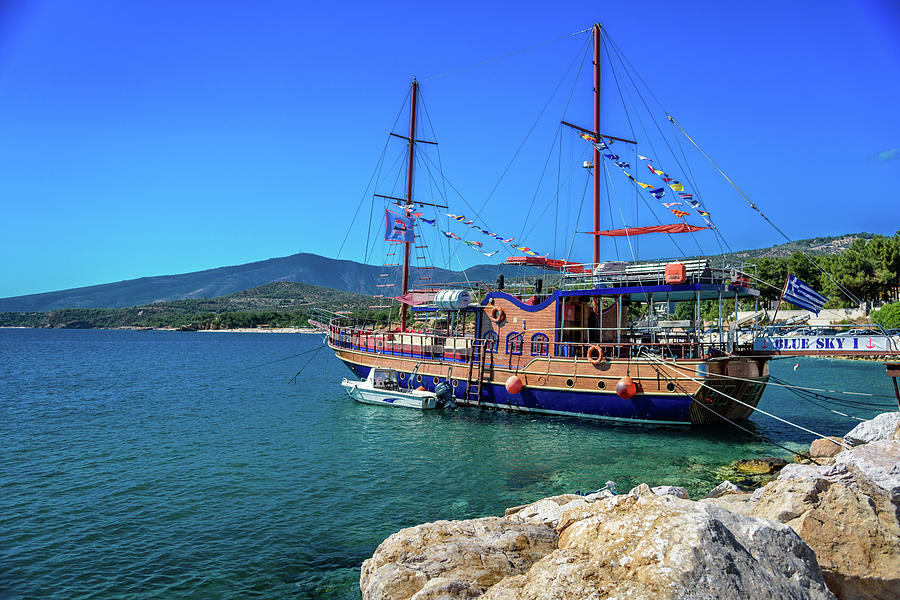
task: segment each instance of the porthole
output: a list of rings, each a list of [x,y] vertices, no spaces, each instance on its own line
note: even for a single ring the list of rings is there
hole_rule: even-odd
[[[606,385],[605,381],[601,380],[600,379],[597,383],[597,388],[601,390],[602,390],[606,389]]]
[[[405,381],[406,377],[406,374],[402,373],[399,373],[399,377],[400,381]]]
[[[439,379],[436,375],[434,378],[433,376],[433,384],[436,385],[439,383]]]
[[[574,380],[570,378],[567,378],[565,384],[566,382],[566,386],[570,388],[574,387]]]
[[[666,385],[666,387],[667,391],[672,392],[674,392],[676,387],[674,383],[672,382],[668,382]]]
[[[458,387],[459,383],[459,381],[455,379],[453,379],[452,378],[451,383],[453,387]]]
[[[423,378],[421,374],[418,374],[416,377],[416,382],[417,382],[421,383],[423,380]]]

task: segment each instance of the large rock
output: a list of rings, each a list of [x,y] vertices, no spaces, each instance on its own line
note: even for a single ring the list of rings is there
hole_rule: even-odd
[[[733,513],[714,506],[682,499],[674,495],[657,496],[645,485],[628,494],[578,506],[563,513],[559,527],[559,549],[538,561],[527,573],[504,579],[487,590],[484,600],[554,600],[592,598],[632,598],[761,599],[825,599],[834,597],[826,588],[812,552],[789,527]]]
[[[838,454],[832,466],[788,465],[782,470],[777,479],[753,493],[703,501],[730,510],[787,524],[814,550],[829,588],[841,599],[886,599],[900,597],[900,463],[900,441],[886,440],[866,444]]]
[[[859,445],[877,441],[895,439],[894,435],[900,425],[900,412],[883,413],[870,420],[862,422],[845,435],[844,439],[852,445]]]
[[[515,522],[524,523],[536,523],[555,528],[558,524],[560,517],[564,511],[589,502],[584,496],[569,494],[546,498],[530,504],[507,509],[504,516]]]
[[[809,456],[814,459],[821,458],[831,458],[846,449],[842,438],[833,436],[814,440],[810,445]]]
[[[557,534],[551,527],[534,523],[517,523],[505,518],[489,517],[462,521],[439,521],[401,530],[385,540],[362,566],[360,584],[363,597],[368,600],[401,600],[411,598],[417,600],[463,598],[474,597],[505,577],[525,572],[539,559],[556,549]]]

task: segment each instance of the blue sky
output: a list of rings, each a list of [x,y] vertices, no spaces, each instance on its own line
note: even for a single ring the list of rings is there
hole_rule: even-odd
[[[379,3],[21,1],[0,4],[0,194],[3,210],[1,297],[244,263],[304,251],[335,257],[361,198],[369,208],[366,186],[413,76],[418,77],[449,182],[466,198],[450,197],[452,211],[468,212],[487,198],[553,90],[588,39],[583,34],[543,44],[601,22],[661,103],[779,227],[794,239],[859,231],[892,234],[900,228],[897,182],[900,174],[900,7],[887,0],[766,3],[660,2]],[[552,208],[542,221],[533,218],[554,196],[555,169],[538,188],[538,177],[558,132],[560,102],[577,81],[567,80],[482,213],[483,223],[495,231],[519,236],[528,205],[537,198],[524,243],[562,258],[590,259],[590,237],[578,233],[572,255],[563,240],[589,223],[555,225]],[[783,241],[699,160],[690,161],[706,204],[732,249],[755,248]],[[566,117],[589,126],[590,81],[582,78]],[[358,218],[340,257],[363,260],[364,230]],[[486,260],[465,247],[455,253],[453,268]],[[603,114],[614,135],[630,136],[621,117]],[[676,253],[642,240],[641,255]],[[574,145],[551,162],[581,161]],[[538,47],[472,68],[457,69],[534,46]],[[575,215],[578,198],[559,211]],[[403,146],[388,146],[391,161]]]

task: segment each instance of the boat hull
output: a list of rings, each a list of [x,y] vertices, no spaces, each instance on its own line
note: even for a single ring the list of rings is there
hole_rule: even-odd
[[[607,361],[597,366],[586,360],[556,359],[533,360],[523,365],[486,366],[480,390],[466,365],[392,357],[336,347],[332,347],[338,357],[360,378],[365,378],[375,363],[396,369],[400,374],[400,383],[408,386],[421,385],[431,392],[440,381],[450,380],[457,404],[487,408],[605,420],[672,425],[710,424],[747,418],[758,403],[768,379],[767,361],[739,357],[714,361],[681,361],[673,366],[642,358],[625,361]],[[615,394],[616,381],[627,374],[635,380],[639,391],[629,400]],[[504,383],[513,374],[524,382],[523,390],[514,394],[507,391]],[[418,363],[416,379],[412,382],[410,374]]]
[[[421,410],[432,410],[438,408],[437,400],[433,394],[417,394],[395,390],[385,390],[366,388],[363,381],[352,381],[345,379],[341,384],[347,391],[351,398],[361,403],[375,405],[400,407]],[[363,378],[367,376],[370,368],[366,368]]]

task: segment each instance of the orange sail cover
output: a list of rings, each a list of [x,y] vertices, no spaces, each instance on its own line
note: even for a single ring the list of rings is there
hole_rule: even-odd
[[[638,227],[592,232],[586,232],[595,235],[601,235],[613,237],[639,235],[651,233],[685,233],[708,229],[710,228],[691,225],[684,223],[677,223],[675,224]]]

